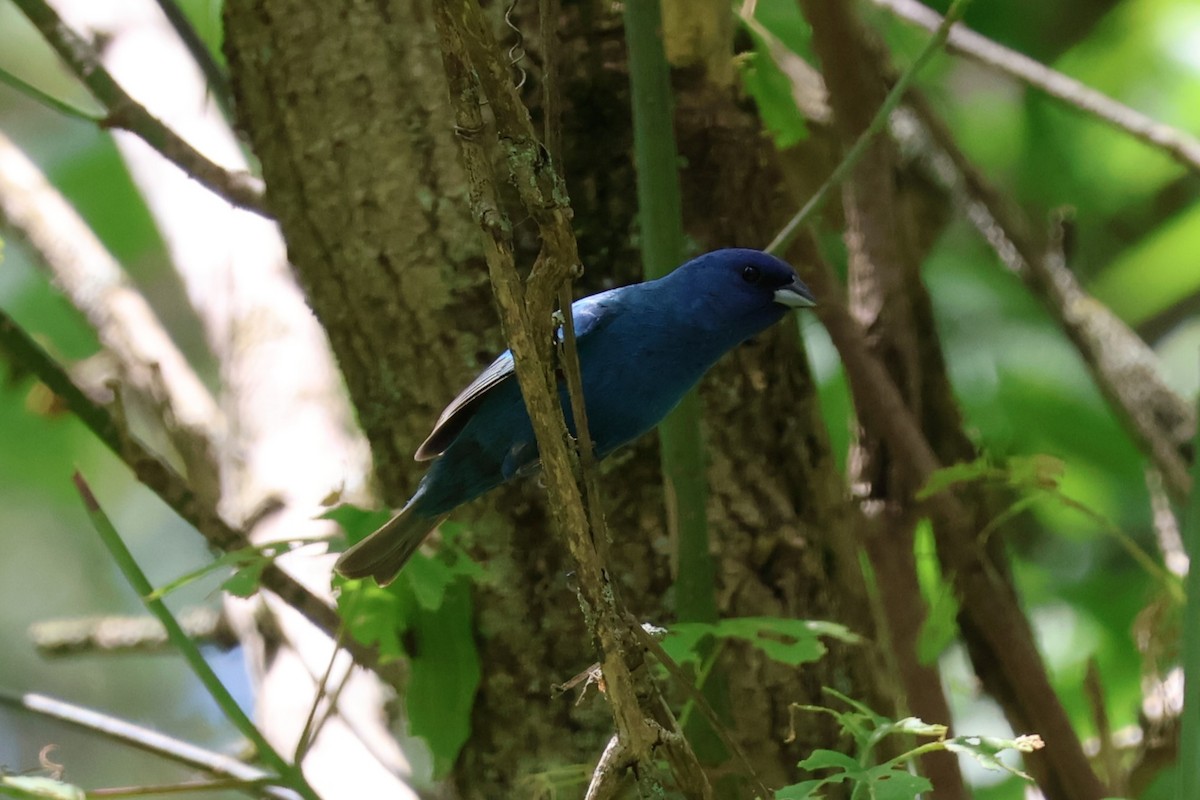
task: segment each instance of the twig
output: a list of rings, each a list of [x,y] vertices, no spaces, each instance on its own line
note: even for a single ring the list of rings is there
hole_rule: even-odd
[[[29,635],[39,655],[46,658],[57,658],[81,655],[161,652],[170,646],[164,628],[150,616],[102,616],[39,621],[30,626]],[[216,609],[200,606],[182,610],[178,615],[178,620],[190,638],[202,644],[213,645],[228,651],[239,643],[224,615]]]
[[[964,56],[1017,79],[1080,111],[1128,133],[1142,142],[1164,151],[1176,161],[1194,172],[1200,172],[1200,141],[1173,127],[1160,123],[1069,77],[960,25],[952,31],[946,44],[947,51]],[[930,30],[938,29],[943,21],[936,12],[916,0],[871,0],[874,4],[905,20]]]
[[[619,736],[615,735],[610,738],[594,770],[583,800],[613,800],[619,796],[626,781],[626,769],[632,761],[622,746]]]
[[[830,194],[846,177],[866,152],[874,137],[884,128],[891,113],[900,103],[917,74],[940,49],[945,42],[953,25],[960,19],[970,0],[954,0],[945,17],[917,57],[891,89],[868,126],[844,155],[832,173],[798,212],[792,218],[766,248],[767,252],[778,254],[785,251],[798,234],[801,226],[812,214],[821,207]]]
[[[1097,659],[1093,656],[1088,659],[1084,683],[1084,690],[1091,710],[1098,743],[1099,761],[1103,767],[1108,786],[1114,794],[1124,796],[1126,792],[1124,787],[1126,783],[1124,771],[1121,767],[1118,754],[1113,737],[1113,732],[1107,710],[1102,680]]]
[[[80,473],[76,472],[73,479],[92,524],[122,573],[149,612],[159,620],[166,630],[168,637],[232,725],[254,745],[258,756],[275,771],[279,779],[307,800],[320,800],[305,778],[298,766],[285,760],[271,745],[242,709],[162,601],[153,597],[153,587],[100,507],[88,484]]]
[[[214,444],[223,436],[224,422],[216,401],[169,336],[155,312],[116,261],[74,209],[10,140],[0,134],[0,222],[24,242],[68,299],[86,317],[103,345],[116,359],[121,386],[134,390],[150,407],[162,410],[166,432],[184,459],[191,484],[209,503],[216,504],[220,484]]]
[[[125,433],[108,410],[91,400],[71,379],[62,368],[5,313],[0,309],[0,353],[5,353],[16,363],[29,370],[54,393],[65,400],[68,407],[113,453],[130,467],[138,481],[157,494],[165,503],[203,535],[210,545],[223,552],[249,547],[245,534],[231,527],[211,508],[202,503],[182,476],[138,439]],[[270,565],[262,572],[262,584],[295,609],[332,639],[336,639],[341,626],[340,618],[331,606],[275,565]],[[387,680],[399,680],[396,671],[380,664],[377,651],[350,638],[345,646],[359,663],[374,670]]]
[[[138,136],[162,155],[200,183],[235,205],[269,217],[265,206],[261,182],[249,174],[231,172],[214,163],[150,113],[125,92],[103,66],[96,49],[78,33],[65,24],[55,11],[43,0],[14,0],[15,4],[35,26],[50,45],[108,112],[102,126],[123,129]]]
[[[651,633],[631,619],[631,626],[637,635],[643,647],[650,652],[684,690],[712,727],[722,742],[740,763],[741,767],[761,798],[771,798],[771,792],[766,786],[741,747],[728,733],[724,725],[700,689],[695,686],[681,667],[671,657]]]
[[[243,782],[254,782],[273,777],[262,770],[231,757],[205,749],[98,711],[39,694],[10,692],[0,689],[0,704],[61,722],[137,749],[216,776],[225,776]],[[298,796],[287,788],[266,786],[252,792],[256,796],[264,794],[278,800],[294,800]]]

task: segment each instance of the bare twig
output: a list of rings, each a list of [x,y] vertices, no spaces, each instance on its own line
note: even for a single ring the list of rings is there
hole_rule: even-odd
[[[138,136],[161,154],[199,182],[234,205],[268,216],[264,201],[261,182],[249,174],[230,172],[212,161],[164,124],[126,93],[103,66],[94,47],[76,31],[67,26],[54,10],[44,0],[13,0],[16,4],[79,79],[85,83],[92,94],[109,112],[103,123],[107,127],[123,129]]]
[[[56,720],[166,759],[218,776],[223,776],[249,783],[272,777],[261,769],[246,764],[238,759],[217,753],[100,712],[43,695],[31,693],[16,693],[0,690],[0,705]],[[255,785],[250,794],[286,800],[295,800],[297,795],[286,788]]]
[[[74,209],[10,140],[0,134],[0,222],[22,240],[67,298],[88,319],[103,346],[115,357],[122,389],[130,389],[163,414],[165,430],[185,462],[191,484],[210,504],[216,504],[220,482],[214,447],[225,427],[217,403],[173,341],[148,303],[116,261]]]
[[[170,648],[164,628],[154,618],[147,616],[103,616],[39,621],[30,626],[29,635],[40,656],[57,658],[80,655],[165,652]],[[236,647],[238,641],[221,611],[208,607],[200,606],[182,610],[177,616],[180,624],[190,638],[203,644],[216,646],[226,651]]]
[[[1200,141],[1175,128],[1158,122],[1069,77],[960,25],[952,31],[946,44],[946,49],[1013,77],[1061,101],[1068,106],[1128,133],[1142,142],[1164,151],[1177,162],[1195,172],[1200,172]],[[943,22],[938,14],[917,0],[871,0],[874,4],[905,20],[930,30],[936,30]]]
[[[869,126],[863,130],[827,179],[768,245],[765,251],[778,254],[785,251],[793,239],[797,236],[801,225],[825,202],[832,191],[842,183],[865,153],[875,137],[885,126],[889,115],[896,108],[919,71],[941,48],[952,28],[965,11],[969,0],[955,0],[940,25],[935,27],[934,34],[926,44],[919,55],[892,88],[872,118]]]
[[[619,736],[615,735],[610,738],[593,772],[584,800],[613,800],[619,796],[627,781],[626,768],[633,762],[622,745]]]

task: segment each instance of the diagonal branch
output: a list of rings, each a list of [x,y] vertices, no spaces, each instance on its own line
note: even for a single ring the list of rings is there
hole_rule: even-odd
[[[1010,76],[1059,100],[1071,107],[1125,132],[1137,139],[1166,153],[1177,162],[1194,172],[1200,173],[1200,141],[1177,129],[1156,121],[1084,84],[960,25],[951,31],[945,49]],[[942,24],[941,16],[917,0],[871,0],[874,4],[905,20],[932,31]]]
[[[71,70],[86,86],[108,112],[102,126],[125,130],[138,136],[163,156],[207,188],[236,206],[267,216],[261,181],[248,174],[229,171],[209,159],[139,104],[121,87],[104,67],[95,48],[76,31],[67,26],[50,5],[42,0],[14,0],[15,4],[34,25]]]
[[[121,387],[128,387],[161,413],[163,426],[185,463],[192,485],[212,504],[216,503],[220,482],[214,449],[223,434],[224,421],[214,398],[168,335],[159,318],[117,262],[82,219],[30,160],[8,139],[0,133],[0,223],[26,244],[57,286],[88,320],[105,349],[116,358]]]
[[[1066,264],[1062,247],[1036,233],[1032,222],[1003,198],[960,149],[949,130],[919,93],[911,92],[908,98],[929,139],[924,149],[936,150],[932,172],[949,190],[960,207],[1009,268],[1013,270],[1046,307],[1074,345],[1106,399],[1122,419],[1138,447],[1162,474],[1169,493],[1176,502],[1183,502],[1191,488],[1187,453],[1197,422],[1192,408],[1162,380],[1157,356],[1132,329],[1084,290]]]
[[[294,800],[298,796],[287,788],[259,784],[272,776],[259,768],[249,765],[238,759],[205,749],[101,712],[44,695],[32,693],[17,693],[0,690],[0,705],[58,721],[183,765],[217,776],[232,778],[246,784],[245,790],[253,795],[285,800]]]
[[[69,377],[65,370],[4,312],[0,310],[0,352],[17,364],[31,372],[52,391],[64,400],[69,408],[113,453],[130,467],[138,481],[154,492],[182,518],[196,528],[214,548],[225,552],[248,547],[245,533],[231,527],[213,508],[203,503],[191,489],[186,479],[142,442],[123,429],[110,411],[93,400]],[[341,623],[335,609],[273,563],[265,568],[261,576],[262,585],[298,610],[307,619],[333,639],[337,639]],[[345,644],[358,662],[373,669],[387,680],[398,681],[398,674],[380,663],[377,651],[350,639]]]

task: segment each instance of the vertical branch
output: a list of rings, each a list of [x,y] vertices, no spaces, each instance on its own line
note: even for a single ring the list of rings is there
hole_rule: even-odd
[[[1200,431],[1195,437],[1195,454],[1192,466],[1192,486],[1183,535],[1184,545],[1189,557],[1190,568],[1187,580],[1186,605],[1184,612],[1183,644],[1184,688],[1185,693],[1180,746],[1178,757],[1178,776],[1177,799],[1200,797]]]
[[[532,421],[548,492],[551,512],[575,562],[581,601],[590,626],[600,645],[602,670],[625,762],[635,764],[641,776],[652,776],[655,750],[661,745],[687,797],[712,797],[707,780],[649,678],[643,654],[622,615],[614,587],[609,581],[595,543],[600,532],[591,530],[567,446],[567,430],[550,363],[551,305],[562,283],[578,262],[563,186],[534,136],[529,116],[512,87],[494,41],[474,0],[449,0],[436,4],[436,22],[475,215],[484,231],[487,262],[517,378]],[[480,104],[485,97],[494,115],[496,141],[523,204],[539,228],[543,248],[528,278],[523,282],[516,271],[509,223],[500,209],[489,150],[493,140],[485,136]]]

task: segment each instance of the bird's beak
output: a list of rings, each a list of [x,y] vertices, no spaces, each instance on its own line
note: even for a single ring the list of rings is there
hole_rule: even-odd
[[[776,290],[773,296],[774,302],[792,308],[799,308],[812,307],[816,305],[816,301],[810,290],[803,282],[796,278],[791,283]]]

